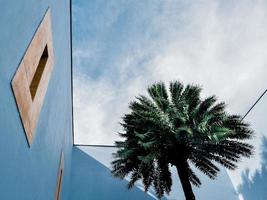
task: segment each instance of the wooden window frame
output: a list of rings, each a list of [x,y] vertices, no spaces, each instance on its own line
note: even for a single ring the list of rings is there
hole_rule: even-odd
[[[62,150],[60,157],[60,165],[58,169],[57,178],[57,182],[55,196],[55,200],[60,200],[61,193],[62,187],[62,182],[64,174],[64,155]]]
[[[32,40],[29,45],[16,72],[11,84],[16,101],[19,112],[29,146],[30,147],[32,143],[41,110],[53,68],[54,64],[54,54],[52,41],[51,18],[50,9],[48,9],[45,15],[37,29]],[[42,67],[42,73],[38,72],[40,69],[40,64],[45,56],[47,56],[44,64]]]

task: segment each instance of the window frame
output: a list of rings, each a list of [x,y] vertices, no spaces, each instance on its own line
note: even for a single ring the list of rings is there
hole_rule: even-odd
[[[31,146],[35,133],[36,128],[41,110],[44,100],[55,61],[53,48],[52,37],[51,16],[50,7],[46,12],[33,37],[26,51],[12,80],[11,85],[15,98],[17,106],[23,126],[29,147]],[[45,50],[47,50],[47,59],[42,73],[35,92],[34,97],[32,97],[30,89],[33,79],[39,64]]]

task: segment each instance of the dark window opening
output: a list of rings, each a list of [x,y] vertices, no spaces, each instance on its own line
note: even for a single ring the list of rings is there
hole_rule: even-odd
[[[38,64],[38,65],[33,78],[30,85],[30,91],[32,99],[33,101],[36,94],[37,90],[38,87],[43,73],[48,59],[48,52],[47,45],[46,45],[43,52]]]

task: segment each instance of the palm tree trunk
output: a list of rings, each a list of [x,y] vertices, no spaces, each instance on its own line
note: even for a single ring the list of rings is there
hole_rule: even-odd
[[[195,196],[193,192],[191,184],[189,180],[189,175],[187,170],[186,163],[178,163],[180,164],[176,165],[177,172],[179,176],[182,187],[183,188],[184,194],[186,198],[186,200],[195,200]]]

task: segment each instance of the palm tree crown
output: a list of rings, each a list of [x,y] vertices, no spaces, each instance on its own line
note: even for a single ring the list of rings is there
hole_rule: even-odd
[[[195,200],[191,185],[200,186],[201,182],[190,166],[193,165],[213,180],[217,175],[220,169],[215,165],[218,163],[231,170],[236,169],[236,164],[242,156],[247,157],[251,156],[253,148],[251,145],[243,141],[252,137],[253,132],[247,123],[243,122],[239,115],[230,115],[225,110],[225,102],[217,103],[216,97],[212,96],[202,100],[200,96],[201,89],[199,86],[191,85],[184,86],[181,82],[176,81],[169,84],[169,93],[164,84],[160,82],[148,88],[149,98],[141,95],[137,97],[135,101],[131,102],[129,107],[131,112],[125,115],[121,124],[124,130],[120,135],[125,140],[115,142],[119,150],[114,154],[115,159],[112,163],[113,168],[112,172],[115,176],[121,179],[130,174],[130,180],[127,188],[131,188],[137,180],[142,179],[146,192],[151,185],[153,185],[159,199],[166,193],[170,193],[172,182],[170,170],[170,166],[175,166],[177,170],[184,192],[186,200]]]

